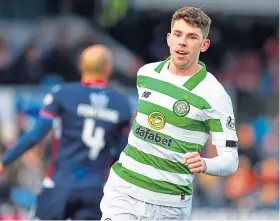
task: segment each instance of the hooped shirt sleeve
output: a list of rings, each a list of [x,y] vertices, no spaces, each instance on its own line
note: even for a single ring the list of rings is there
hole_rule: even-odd
[[[230,96],[226,92],[225,90],[219,90],[219,93],[215,93],[215,97],[209,98],[207,100],[211,107],[203,110],[203,119],[206,125],[212,136],[212,144],[216,146],[223,146],[233,148],[238,148],[238,138],[236,133],[235,124],[235,119],[233,109],[233,107]]]

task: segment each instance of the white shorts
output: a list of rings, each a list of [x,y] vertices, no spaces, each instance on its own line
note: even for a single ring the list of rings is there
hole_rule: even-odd
[[[107,182],[106,187],[106,191],[104,191],[104,195],[101,201],[100,207],[102,212],[102,216],[101,221],[130,220],[189,220],[191,213],[191,202],[189,207],[180,208],[178,207],[172,207],[147,203],[134,198],[124,193],[120,192],[114,188],[113,184]]]

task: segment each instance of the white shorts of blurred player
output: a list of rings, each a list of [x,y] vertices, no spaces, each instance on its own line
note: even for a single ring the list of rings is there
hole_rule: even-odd
[[[104,221],[110,221],[123,220],[121,221],[130,220],[189,220],[190,218],[192,206],[191,199],[190,202],[190,206],[182,208],[165,206],[152,204],[141,201],[119,191],[115,189],[116,183],[110,182],[111,180],[109,179],[105,186],[104,191],[104,195],[100,205],[101,210],[103,214],[101,220]]]

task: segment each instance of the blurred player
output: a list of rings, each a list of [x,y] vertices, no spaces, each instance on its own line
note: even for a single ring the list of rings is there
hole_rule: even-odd
[[[95,45],[84,50],[81,56],[80,65],[82,76],[82,83],[73,83],[54,88],[51,93],[46,95],[43,102],[44,106],[40,113],[40,118],[38,123],[34,129],[20,138],[15,147],[5,154],[0,165],[0,171],[3,172],[4,168],[18,158],[25,152],[33,147],[45,137],[54,125],[55,130],[56,146],[54,147],[50,166],[43,182],[43,188],[38,197],[37,206],[35,214],[36,218],[47,220],[59,219],[61,220],[69,218],[82,220],[89,219],[101,219],[100,202],[103,194],[102,189],[108,174],[108,169],[110,169],[110,156],[113,150],[117,153],[124,128],[128,128],[131,115],[128,100],[123,96],[112,90],[107,87],[107,82],[112,69],[112,54],[106,47],[99,45]]]
[[[192,183],[196,172],[217,176],[226,176],[235,172],[238,168],[237,137],[235,130],[233,110],[231,100],[223,87],[211,73],[207,72],[206,67],[199,59],[200,52],[204,52],[210,47],[210,41],[207,37],[210,29],[211,20],[201,9],[190,7],[184,7],[174,13],[171,24],[171,32],[167,36],[167,41],[170,51],[170,56],[165,61],[144,65],[138,72],[137,80],[138,96],[138,112],[129,136],[128,144],[122,153],[118,162],[114,164],[110,172],[109,178],[104,188],[104,196],[101,202],[102,220],[116,219],[123,220],[127,219],[134,220],[138,219],[157,220],[185,220],[190,218],[192,203],[193,187]],[[216,147],[218,156],[210,159],[201,157],[200,154],[210,134],[212,135],[212,142]]]

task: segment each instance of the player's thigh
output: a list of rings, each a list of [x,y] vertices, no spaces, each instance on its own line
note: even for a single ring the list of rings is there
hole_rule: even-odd
[[[177,207],[161,206],[160,205],[160,210],[156,210],[159,212],[157,212],[158,214],[156,218],[160,218],[160,220],[190,220],[191,213],[192,207],[192,203],[190,199],[189,201],[189,205],[188,205],[185,207],[181,208]]]
[[[178,207],[174,207],[159,205],[147,203],[145,203],[145,210],[140,214],[139,219],[144,220],[190,220],[191,208],[191,201],[190,199],[186,206],[182,208]],[[141,211],[141,209],[139,206],[139,211]]]
[[[190,220],[191,208],[186,208],[188,207],[183,208],[173,207],[162,207],[158,212],[156,217],[154,217],[154,219],[167,220]]]
[[[137,200],[128,196],[129,195],[127,195],[113,190],[109,192],[108,193],[108,188],[101,201],[100,207],[102,212],[102,216],[101,220],[105,221],[114,220],[137,220],[137,216],[134,214],[137,214],[135,210],[135,205],[137,204]]]
[[[60,219],[60,220],[64,219],[64,214],[65,208],[67,201],[67,196],[68,192],[63,188],[56,187],[54,188],[43,188],[37,197],[37,201],[35,211],[35,219],[45,220],[49,220]]]

